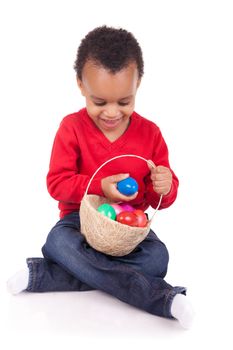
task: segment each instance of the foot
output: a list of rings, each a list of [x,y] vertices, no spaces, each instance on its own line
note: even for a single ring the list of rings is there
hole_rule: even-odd
[[[28,287],[29,275],[29,270],[26,266],[25,269],[19,271],[10,278],[7,282],[7,288],[10,293],[14,295],[15,295],[23,291]]]
[[[194,316],[194,311],[190,302],[186,296],[182,294],[176,294],[173,300],[171,307],[171,312],[172,316],[178,320],[183,328],[187,329],[191,328],[193,322]]]

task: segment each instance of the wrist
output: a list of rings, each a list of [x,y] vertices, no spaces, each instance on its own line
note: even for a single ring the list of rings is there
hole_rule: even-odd
[[[94,178],[91,183],[88,191],[89,194],[95,194],[100,196],[104,196],[103,188],[102,183],[102,178]]]

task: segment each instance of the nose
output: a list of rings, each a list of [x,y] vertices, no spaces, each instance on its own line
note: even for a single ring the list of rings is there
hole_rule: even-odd
[[[105,116],[109,118],[115,118],[119,116],[120,114],[120,112],[117,105],[113,104],[108,104],[110,105],[105,106],[104,113]]]

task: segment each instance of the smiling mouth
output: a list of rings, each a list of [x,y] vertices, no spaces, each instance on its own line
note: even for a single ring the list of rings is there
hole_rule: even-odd
[[[102,123],[103,123],[107,126],[110,127],[114,127],[120,122],[122,118],[112,119],[104,119],[102,118],[100,119]]]

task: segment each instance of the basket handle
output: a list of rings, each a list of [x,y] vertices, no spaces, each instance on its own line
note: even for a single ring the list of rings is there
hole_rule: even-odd
[[[153,162],[148,160],[145,158],[144,157],[132,154],[124,154],[122,155],[116,156],[106,161],[98,168],[97,169],[92,176],[91,179],[90,179],[85,192],[84,197],[87,195],[88,191],[92,181],[95,176],[99,171],[100,169],[110,162],[116,159],[126,157],[132,157],[140,159],[146,162],[152,166],[152,168],[155,168],[155,166]],[[162,200],[163,195],[160,195],[159,203],[158,203],[157,207],[156,207],[154,212],[150,221],[152,221],[154,217],[155,214],[159,208]]]

